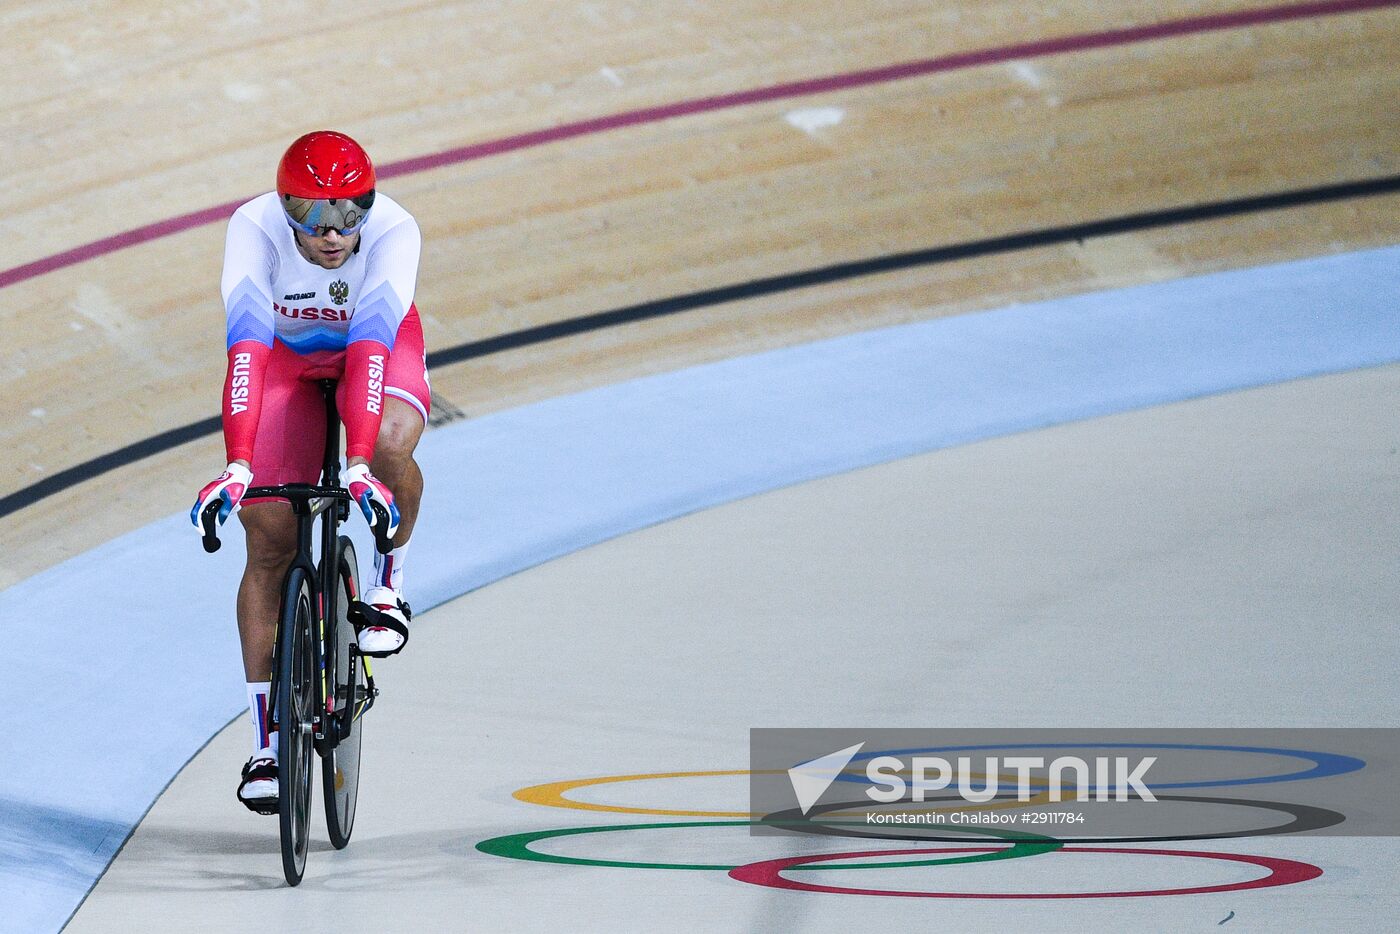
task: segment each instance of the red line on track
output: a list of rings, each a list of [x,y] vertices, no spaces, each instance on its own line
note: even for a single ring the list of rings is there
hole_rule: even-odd
[[[383,179],[418,172],[601,132],[752,104],[856,88],[1013,60],[1091,50],[1181,36],[1400,6],[1400,0],[1320,0],[1313,2],[1218,13],[984,49],[651,107],[584,120],[378,166],[377,175]],[[139,227],[0,272],[0,289],[109,253],[226,219],[246,198]]]

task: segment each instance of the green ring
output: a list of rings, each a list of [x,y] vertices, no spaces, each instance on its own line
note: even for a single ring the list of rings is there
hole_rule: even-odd
[[[759,820],[672,822],[554,829],[513,834],[487,839],[476,844],[476,849],[490,855],[528,861],[616,868],[683,870],[729,871],[739,867],[731,865],[632,862],[563,856],[538,852],[530,848],[530,844],[540,840],[582,834],[635,830],[699,827],[770,825],[776,822]],[[971,863],[1032,856],[1061,849],[1062,841],[1036,834],[988,828],[946,828],[960,832],[995,836],[1012,842],[1012,846],[994,852],[940,859],[809,866],[811,870],[894,868]],[[824,823],[863,823],[858,821],[829,821]]]

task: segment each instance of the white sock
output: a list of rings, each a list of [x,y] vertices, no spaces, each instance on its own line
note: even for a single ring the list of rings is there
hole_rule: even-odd
[[[381,555],[376,550],[374,562],[374,586],[385,586],[402,595],[403,567],[405,558],[410,542],[406,542],[396,547],[387,555]]]
[[[277,732],[271,729],[267,714],[270,682],[246,682],[248,700],[251,720],[254,729],[255,753],[268,751],[275,756],[277,751]]]

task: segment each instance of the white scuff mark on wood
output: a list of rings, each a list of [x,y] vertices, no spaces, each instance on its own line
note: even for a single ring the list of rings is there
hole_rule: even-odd
[[[815,135],[819,130],[840,124],[844,120],[845,112],[841,107],[815,107],[795,110],[788,112],[785,116],[785,120],[791,125],[809,135]]]

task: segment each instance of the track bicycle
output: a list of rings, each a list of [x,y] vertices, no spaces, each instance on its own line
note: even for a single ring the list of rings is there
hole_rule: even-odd
[[[273,497],[289,500],[297,521],[297,550],[284,578],[274,652],[268,718],[278,735],[278,813],[283,871],[288,884],[296,887],[303,877],[308,847],[312,793],[313,751],[322,758],[322,796],[330,841],[337,850],[349,844],[356,812],[362,739],[361,720],[378,695],[369,658],[359,653],[351,608],[359,596],[357,557],[352,541],[338,530],[349,515],[350,493],[340,485],[340,419],[335,403],[335,380],[319,380],[326,407],[326,439],[321,485],[297,484],[249,487],[244,498]],[[211,553],[219,549],[216,500],[201,512],[202,546]],[[388,518],[375,503],[378,522],[373,528],[378,552],[389,553],[393,543],[382,533]],[[315,560],[313,526],[319,516],[319,561]]]

